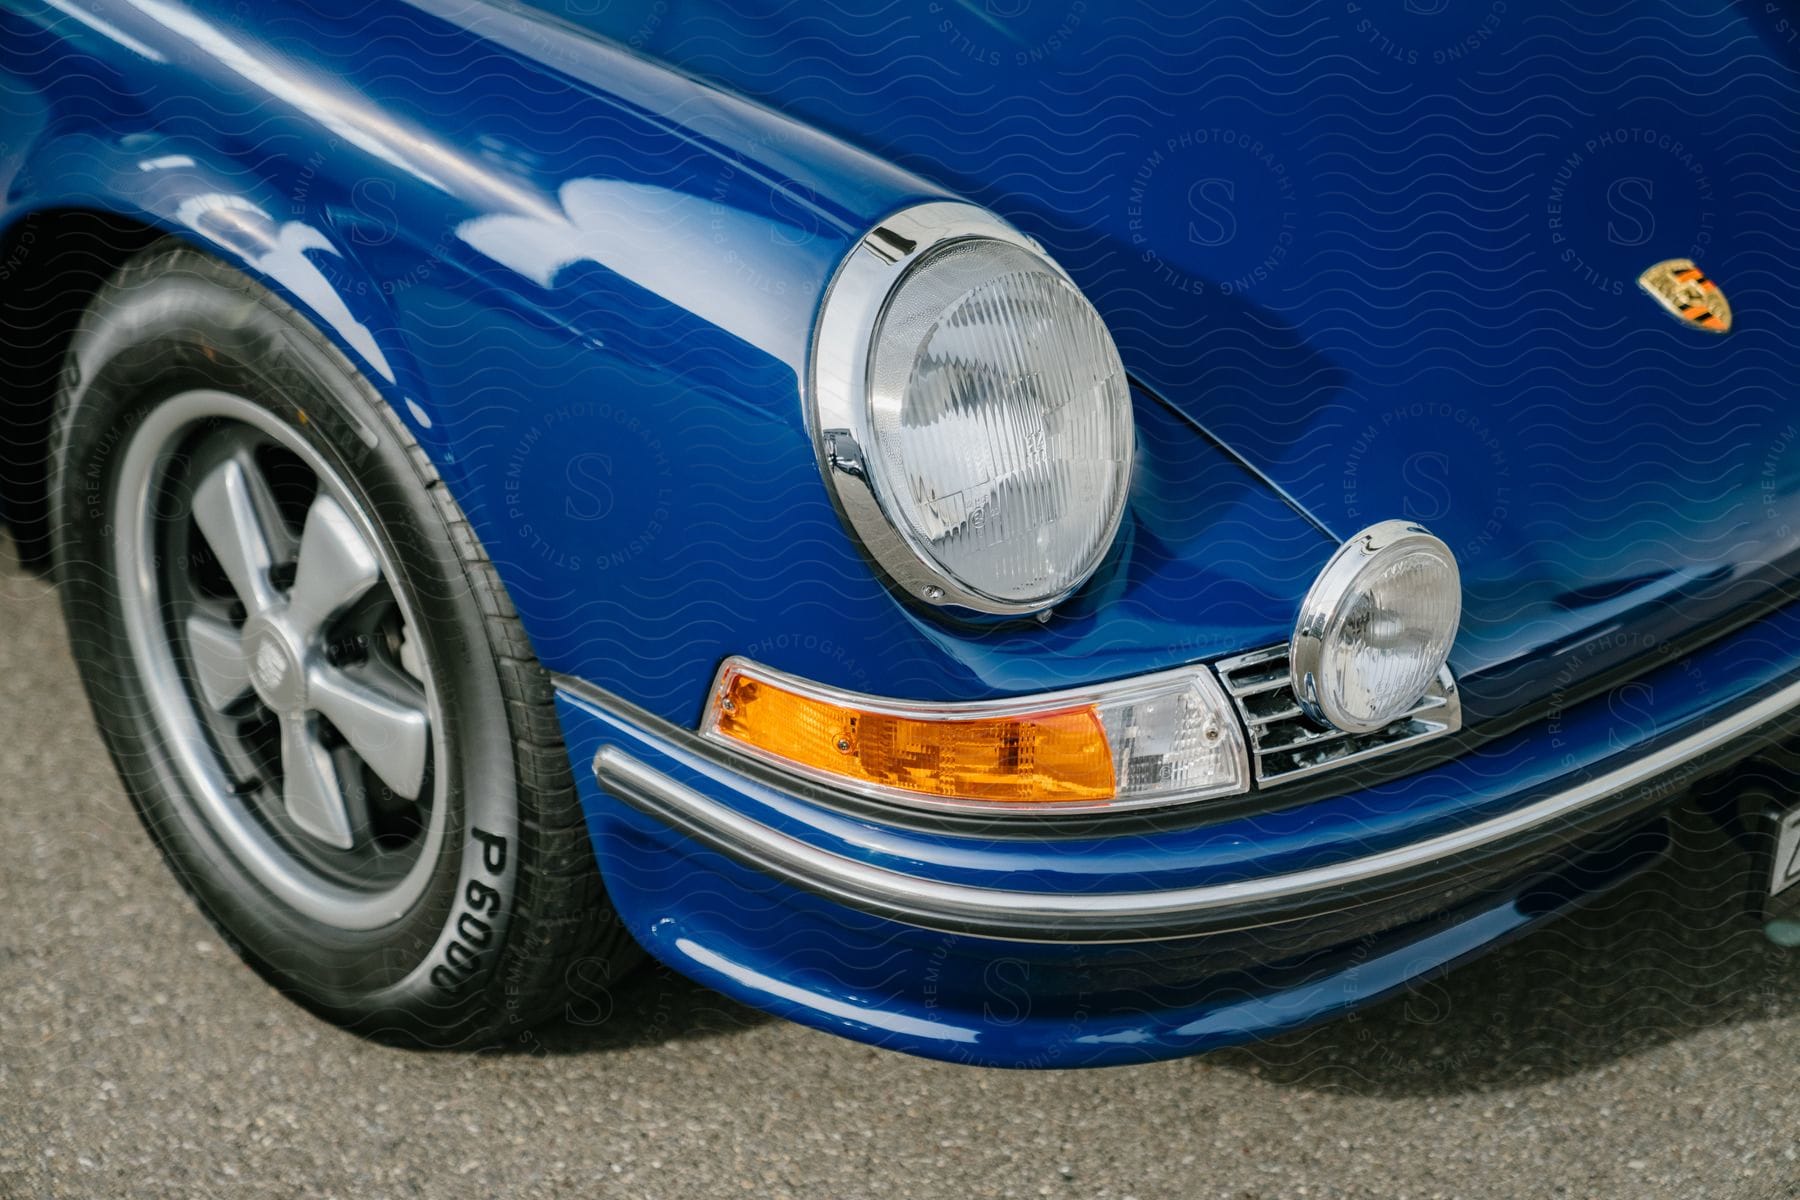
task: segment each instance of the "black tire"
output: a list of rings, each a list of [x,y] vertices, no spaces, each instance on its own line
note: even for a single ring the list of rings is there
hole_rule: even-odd
[[[455,502],[407,430],[351,365],[296,312],[251,280],[190,246],[169,239],[130,260],[95,296],[73,340],[52,438],[54,562],[71,643],[99,728],[145,826],[177,876],[236,950],[274,985],[326,1018],[360,1031],[413,1044],[463,1046],[529,1039],[530,1026],[562,1008],[569,970],[580,961],[583,981],[617,977],[638,955],[602,893],[544,670],[538,664],[500,581]],[[429,798],[420,809],[443,820],[435,854],[416,850],[417,896],[393,920],[374,928],[342,928],[301,911],[266,886],[207,813],[169,733],[168,691],[154,689],[133,653],[126,606],[143,603],[122,584],[116,531],[135,498],[120,494],[120,473],[135,431],[173,399],[200,389],[242,397],[269,414],[335,472],[395,576],[383,584],[409,613],[435,699]]]

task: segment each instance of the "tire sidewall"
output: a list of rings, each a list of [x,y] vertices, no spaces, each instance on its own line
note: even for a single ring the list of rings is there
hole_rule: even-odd
[[[182,881],[245,957],[281,988],[334,1019],[432,1041],[456,1040],[457,1031],[494,987],[519,888],[519,797],[506,705],[481,611],[432,488],[384,406],[341,358],[292,312],[220,264],[180,251],[127,270],[92,307],[74,341],[56,440],[52,492],[57,574],[74,652],[103,734],[145,824]],[[134,665],[113,549],[117,471],[136,428],[159,402],[196,387],[245,397],[272,414],[331,465],[373,526],[405,597],[438,693],[440,802],[446,806],[444,840],[426,889],[401,920],[367,933],[340,930],[297,913],[270,893],[199,814]]]

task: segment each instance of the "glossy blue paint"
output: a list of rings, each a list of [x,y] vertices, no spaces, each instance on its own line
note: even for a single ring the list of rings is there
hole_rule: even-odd
[[[627,753],[709,794],[727,794],[736,808],[764,824],[842,856],[910,874],[973,886],[1066,892],[1157,891],[1253,878],[1345,861],[1457,829],[1596,776],[1673,733],[1714,723],[1800,671],[1800,606],[1792,606],[1700,653],[1678,659],[1656,655],[1653,666],[1623,689],[1566,707],[1441,765],[1344,794],[1243,816],[1125,836],[1024,837],[1005,824],[986,836],[929,834],[822,808],[730,771],[642,729],[627,717],[605,715],[568,699],[605,728],[584,738],[612,737]],[[599,744],[570,742],[572,755],[587,764]]]
[[[259,5],[254,11],[147,0],[81,4],[87,24],[42,0],[7,0],[0,54],[15,115],[0,160],[9,226],[31,212],[74,206],[122,211],[197,240],[281,291],[329,332],[411,422],[475,523],[548,667],[592,679],[674,720],[692,721],[717,661],[738,651],[840,685],[936,699],[1005,693],[1123,675],[1279,639],[1329,539],[1190,426],[1145,397],[1139,494],[1119,551],[1100,578],[1050,625],[955,631],[894,601],[845,535],[817,478],[798,394],[812,315],[837,259],[882,213],[940,190],[800,125],[566,29],[485,6],[379,4],[334,21],[301,6]]]
[[[702,895],[740,907],[632,924],[633,932],[659,960],[738,1001],[816,1028],[894,1050],[966,1065],[1028,1069],[1089,1068],[1166,1060],[1290,1032],[1413,988],[1479,953],[1494,949],[1565,910],[1569,901],[1547,906],[1529,889],[1392,937],[1358,940],[1356,951],[1283,971],[1231,973],[1151,987],[1140,981],[1161,971],[1167,948],[1128,950],[1108,956],[1102,969],[1133,980],[1130,985],[1070,991],[1071,979],[1092,976],[1095,961],[1048,961],[1035,947],[949,935],[928,935],[852,915],[822,914],[807,894],[777,887],[717,855],[701,853],[682,860],[710,884]],[[639,915],[667,903],[666,881],[628,874],[619,892]],[[1581,884],[1596,892],[1648,864],[1639,857],[1587,865]],[[674,854],[679,848],[650,834],[627,843],[633,855]],[[793,929],[773,947],[755,928],[760,924]]]
[[[1799,292],[1800,169],[1791,115],[1800,96],[1800,23],[1786,4],[1724,3],[1699,12],[1670,0],[1465,0],[1411,4],[1244,0],[1153,7],[1068,0],[746,5],[729,0],[638,0],[601,6],[549,3],[572,19],[814,123],[1005,215],[1051,248],[1101,309],[1133,374],[1229,445],[1342,538],[1382,518],[1419,519],[1447,540],[1463,565],[1467,603],[1455,664],[1476,719],[1547,698],[1544,657],[1580,643],[1584,664],[1620,666],[1634,651],[1591,639],[1622,624],[1656,639],[1706,627],[1794,569],[1800,545]],[[1693,256],[1736,303],[1736,330],[1722,339],[1682,329],[1639,293],[1634,280],[1651,263]]]
[[[658,832],[606,826],[608,843],[637,862],[679,861],[684,884],[704,880],[697,904],[670,903],[671,876],[619,867],[613,893],[631,919],[631,931],[659,960],[738,1001],[832,1033],[890,1049],[967,1065],[1039,1069],[1113,1066],[1179,1057],[1294,1030],[1415,986],[1474,954],[1498,946],[1561,910],[1534,905],[1524,893],[1474,908],[1434,926],[1360,944],[1360,953],[1309,963],[1310,969],[1254,974],[1243,971],[1149,985],[1143,981],[1166,974],[1171,947],[1125,948],[1103,956],[1046,956],[1041,947],[919,931],[857,914],[827,911],[809,894],[781,887],[716,854],[687,847]],[[1081,983],[1101,973],[1131,982],[1094,986]]]
[[[1786,593],[1800,547],[1795,271],[1794,28],[1758,3],[1676,15],[1659,3],[1369,6],[1221,1],[1190,16],[1064,0],[1003,7],[854,0],[836,11],[703,0],[547,5],[612,41],[522,9],[467,0],[377,0],[328,12],[297,0],[0,0],[0,281],[25,257],[53,253],[56,212],[113,211],[198,242],[274,288],[324,329],[409,423],[472,518],[545,664],[691,727],[718,661],[732,653],[865,693],[965,700],[1114,678],[1285,641],[1299,597],[1342,535],[1387,516],[1425,520],[1464,561],[1468,618],[1454,658],[1472,724],[1534,705],[1549,716],[1438,769],[1318,803],[1156,835],[1057,841],[927,836],[819,810],[648,743],[634,750],[821,846],[946,879],[1099,890],[1238,878],[1393,846],[1501,809],[1659,734],[1728,709],[1792,666],[1787,613],[1681,663],[1664,663],[1669,637],[1707,631]],[[811,322],[835,265],[865,229],[901,205],[946,195],[984,202],[1042,240],[1097,302],[1137,383],[1138,473],[1119,546],[1093,582],[1046,623],[950,626],[891,597],[841,529],[814,464],[800,401]],[[925,1053],[973,1039],[997,1060],[1032,1063],[1060,1033],[1032,1023],[945,1024],[917,989],[935,951],[920,935],[763,884],[590,790],[586,759],[625,726],[566,702],[567,731],[609,883],[637,934],[666,959],[754,1003]],[[1096,1062],[1181,1053],[1311,1019],[1512,933],[1536,915],[1496,897],[1356,978],[1291,983],[1238,1006],[1172,999],[1136,1026],[1119,1017],[1056,1060]],[[1732,294],[1740,328],[1717,341],[1676,326],[1628,283],[1643,265],[1690,253]],[[1662,668],[1602,700],[1564,705],[1588,678],[1634,661]],[[944,986],[979,1013],[980,947],[963,947]],[[1630,46],[1683,44],[1681,88]],[[726,930],[707,898],[784,920]],[[1052,979],[1068,956],[1027,954]]]
[[[935,1057],[1000,1066],[1087,1066],[1170,1057],[1292,1029],[1416,982],[1595,892],[1641,861],[1634,853],[1596,851],[1589,860],[1554,849],[1446,913],[1435,893],[1406,906],[1347,907],[1295,950],[1278,924],[1182,941],[1095,947],[995,941],[918,929],[791,888],[700,845],[602,791],[584,774],[583,798],[612,897],[634,934],[659,958],[751,1004],[876,1044]],[[1034,838],[926,833],[821,809],[712,763],[642,725],[568,693],[560,697],[572,755],[583,762],[609,745],[773,828],[843,857],[930,880],[1028,891],[1133,892],[1229,882],[1340,862],[1467,825],[1636,760],[1663,738],[1706,727],[1792,678],[1800,664],[1800,607],[1792,606],[1690,658],[1664,658],[1625,689],[1571,706],[1444,765],[1343,796],[1197,826],[1100,837]],[[1698,776],[1686,767],[1653,789],[1648,821]]]
[[[804,126],[565,28],[475,3],[378,4],[335,20],[298,6],[8,0],[7,221],[56,205],[119,209],[197,239],[280,289],[330,331],[408,416],[471,512],[549,665],[591,678],[673,719],[691,720],[711,667],[734,651],[843,686],[928,698],[999,694],[1108,678],[1277,640],[1330,542],[1255,482],[1262,472],[1338,533],[1395,513],[1428,520],[1458,549],[1468,573],[1468,620],[1456,659],[1474,719],[1545,698],[1542,659],[1624,619],[1661,637],[1721,619],[1794,552],[1800,456],[1783,420],[1792,349],[1772,278],[1784,253],[1779,202],[1739,177],[1707,176],[1713,273],[1739,280],[1740,331],[1714,345],[1675,327],[1632,290],[1589,289],[1554,270],[1592,196],[1558,175],[1568,96],[1549,88],[1479,91],[1467,73],[1361,61],[1347,14],[1271,15],[1263,55],[1245,11],[1212,12],[1232,36],[1073,9],[1080,37],[1026,24],[1023,43],[986,51],[922,10],[837,28],[848,54],[817,55],[825,29],[800,7],[754,18],[700,3],[638,36],[624,5],[589,23],[808,118]],[[808,460],[798,394],[811,315],[836,258],[883,211],[948,189],[989,203],[1045,240],[1103,307],[1134,373],[1246,457],[1255,472],[1144,401],[1144,470],[1120,556],[1050,627],[952,631],[893,602],[843,535]],[[1651,106],[1683,149],[1652,147],[1641,177],[1682,200],[1662,222],[1699,221],[1684,158],[1709,139],[1635,76],[1586,125]],[[1603,20],[1517,5],[1479,53],[1509,64],[1565,20],[1566,54],[1590,68]],[[1186,192],[1242,194],[1228,246],[1160,194],[1193,175]],[[1429,187],[1394,188],[1408,127],[1430,143]],[[1539,239],[1520,222],[1540,182],[1572,210]],[[992,127],[982,138],[946,133],[946,106],[979,94]],[[1263,278],[1224,269],[1264,234],[1289,245]],[[1250,106],[1295,54],[1314,65],[1282,106]],[[1772,47],[1769,71],[1740,73],[1734,88],[1789,88],[1792,68]],[[1719,17],[1717,35],[1774,43],[1747,7]],[[1757,125],[1730,159],[1743,172],[1773,171]],[[1400,214],[1421,254],[1402,257],[1380,214]],[[816,124],[919,170],[911,176],[814,129]],[[1428,98],[1453,95],[1459,123],[1438,128]],[[1358,153],[1377,156],[1379,179],[1345,169]],[[1583,660],[1615,666],[1622,651],[1588,645]],[[1502,350],[1524,373],[1491,369],[1481,355]],[[1081,102],[1096,119],[1043,124]],[[1167,80],[1214,79],[1205,99]],[[935,51],[951,70],[910,71]],[[1695,376],[1731,381],[1694,395]]]
[[[990,941],[911,928],[788,888],[694,843],[602,792],[584,775],[583,797],[614,901],[637,937],[658,957],[747,1003],[875,1044],[955,1061],[1014,1067],[1095,1066],[1177,1056],[1288,1030],[1389,994],[1508,939],[1642,864],[1635,854],[1574,861],[1555,853],[1511,883],[1436,917],[1434,896],[1402,922],[1389,907],[1345,912],[1322,947],[1283,956],[1275,927],[1180,942],[1093,948]],[[1662,736],[1711,723],[1795,673],[1800,609],[1791,609],[1702,653],[1649,670],[1626,694],[1597,697],[1443,767],[1343,797],[1176,832],[1078,841],[929,836],[822,811],[715,766],[573,695],[560,697],[573,755],[582,760],[611,744],[777,828],[847,857],[930,879],[1023,890],[1130,891],[1230,881],[1343,860],[1467,823],[1637,758]],[[1683,774],[1662,791],[1665,804],[1692,779]]]

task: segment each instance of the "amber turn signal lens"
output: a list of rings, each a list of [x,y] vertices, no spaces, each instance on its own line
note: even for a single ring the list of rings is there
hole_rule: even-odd
[[[719,682],[707,717],[713,734],[751,747],[770,757],[850,782],[931,796],[995,803],[1103,802],[1115,795],[1115,767],[1105,730],[1094,705],[986,717],[936,716],[927,719],[847,706],[728,667]]]
[[[1251,787],[1249,751],[1231,702],[1208,665],[1179,667],[1129,679],[1034,695],[962,702],[910,701],[848,692],[779,671],[741,656],[726,658],[713,684],[700,733],[737,757],[758,759],[784,772],[897,807],[1017,814],[1085,812],[1188,802],[1244,793]]]

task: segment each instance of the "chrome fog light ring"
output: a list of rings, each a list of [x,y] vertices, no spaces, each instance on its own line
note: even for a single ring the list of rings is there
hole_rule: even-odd
[[[1289,649],[1291,686],[1302,709],[1315,720],[1348,733],[1370,733],[1383,728],[1414,707],[1444,670],[1461,616],[1460,572],[1449,546],[1419,525],[1401,519],[1371,525],[1345,542],[1327,563],[1303,599]]]

